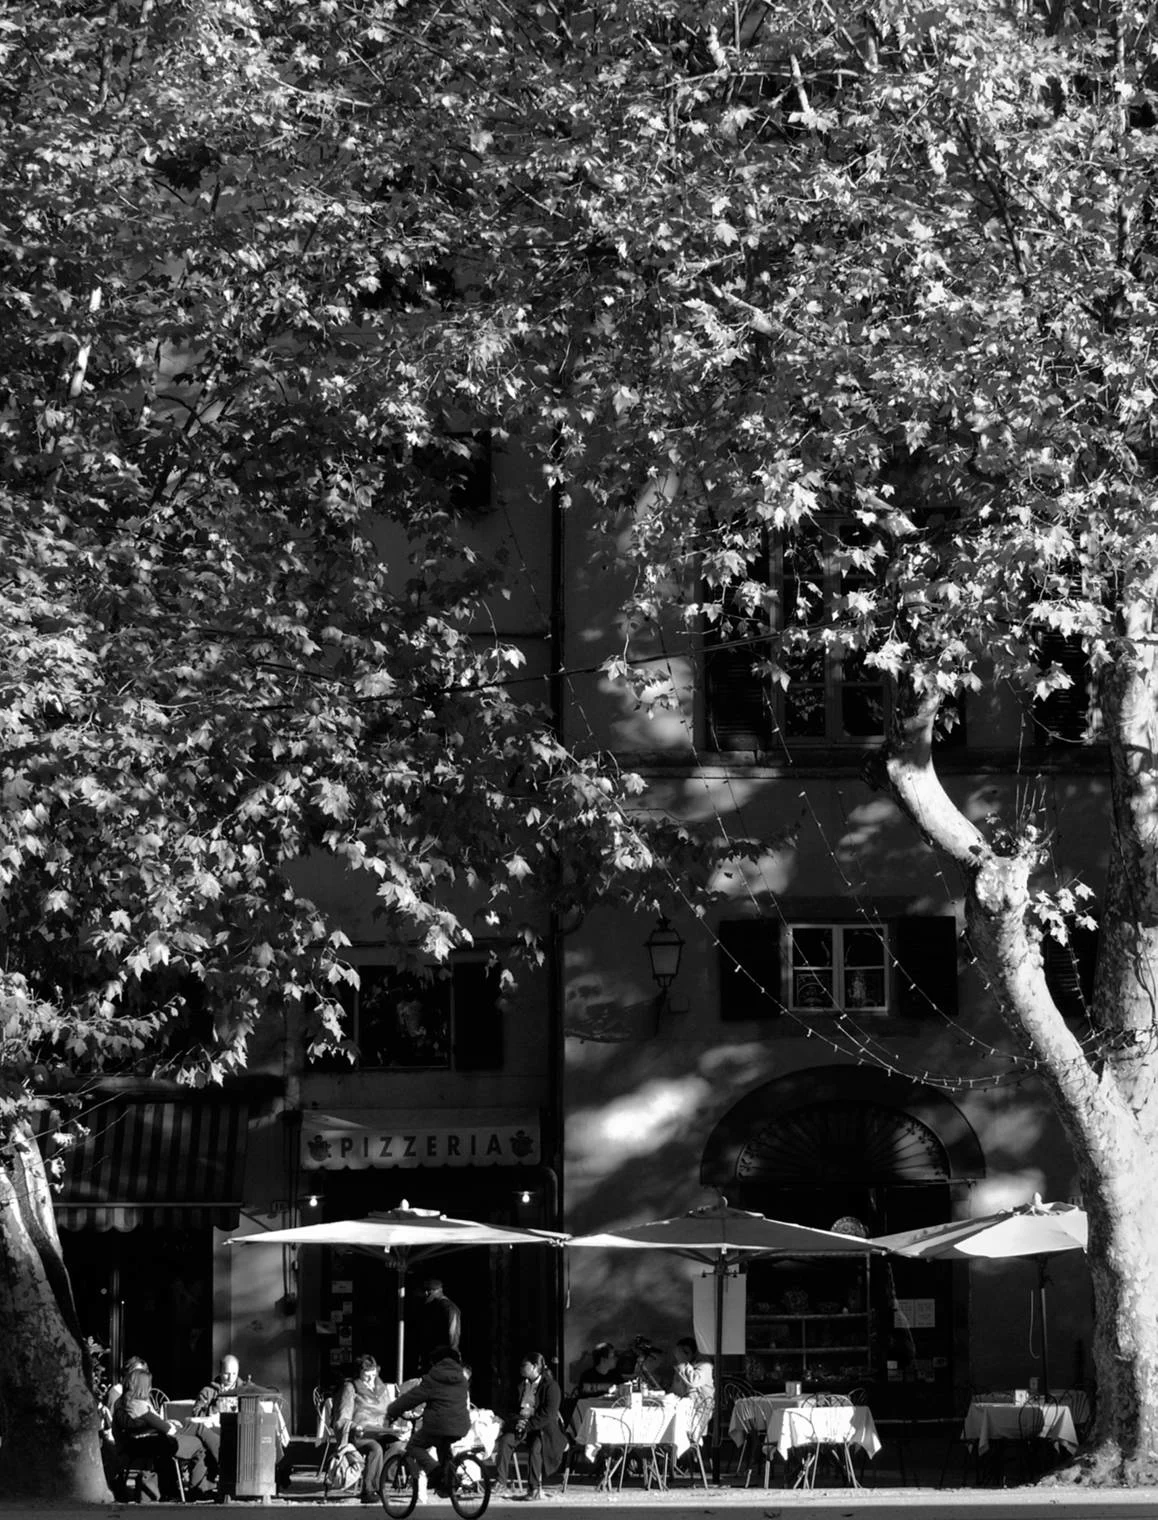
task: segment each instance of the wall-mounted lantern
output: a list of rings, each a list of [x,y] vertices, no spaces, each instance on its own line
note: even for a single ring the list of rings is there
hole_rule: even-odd
[[[661,992],[661,998],[665,998],[679,971],[684,941],[666,916],[661,915],[645,942],[645,947],[648,953],[653,978]]]

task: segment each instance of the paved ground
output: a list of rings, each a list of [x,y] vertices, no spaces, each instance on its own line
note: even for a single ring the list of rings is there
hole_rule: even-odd
[[[890,1514],[910,1520],[1118,1520],[1158,1520],[1158,1490],[1089,1492],[1065,1488],[937,1486],[945,1466],[946,1443],[939,1438],[909,1445],[904,1484],[897,1466],[887,1466],[885,1448],[866,1470],[867,1487],[861,1489],[823,1488],[812,1491],[734,1486],[689,1487],[686,1481],[664,1493],[629,1486],[612,1496],[595,1489],[589,1478],[573,1480],[564,1496],[557,1483],[546,1500],[533,1504],[494,1498],[488,1513],[502,1520],[520,1520],[534,1512],[544,1520],[593,1520],[592,1512],[613,1510],[630,1520],[646,1520],[647,1514],[661,1511],[665,1519],[723,1516],[725,1520],[885,1520]],[[291,1494],[269,1501],[235,1500],[220,1506],[210,1501],[184,1505],[36,1506],[35,1512],[72,1520],[144,1520],[150,1508],[167,1520],[202,1520],[227,1510],[232,1520],[276,1514],[277,1520],[324,1520],[328,1517],[383,1516],[381,1508],[360,1506],[357,1500],[325,1499],[313,1472],[303,1467],[295,1473]],[[456,1520],[448,1502],[434,1500],[416,1510],[416,1520]],[[34,1512],[33,1507],[0,1499],[0,1520],[11,1520]],[[946,1476],[950,1486],[960,1482],[952,1464]]]
[[[487,1513],[513,1520],[533,1509],[553,1520],[589,1520],[592,1510],[612,1510],[636,1520],[661,1509],[666,1519],[727,1515],[728,1520],[883,1520],[890,1514],[912,1520],[1072,1520],[1158,1520],[1158,1489],[1131,1493],[1036,1492],[1031,1489],[985,1490],[880,1489],[853,1491],[799,1491],[682,1490],[661,1494],[626,1491],[620,1496],[569,1493],[533,1506],[497,1500]],[[249,1516],[276,1515],[278,1520],[322,1520],[323,1515],[381,1515],[383,1511],[348,1501],[326,1503],[279,1499],[266,1504],[256,1501],[234,1501],[221,1507],[209,1502],[192,1505],[77,1507],[30,1507],[0,1500],[0,1517],[50,1513],[62,1520],[91,1520],[97,1513],[107,1520],[141,1520],[151,1509],[168,1520],[203,1520],[215,1513],[227,1511],[237,1520],[241,1511]],[[447,1503],[432,1503],[415,1512],[429,1520],[455,1520]]]

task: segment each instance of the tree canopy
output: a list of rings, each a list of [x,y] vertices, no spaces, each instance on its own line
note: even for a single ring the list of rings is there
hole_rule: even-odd
[[[1142,1475],[1158,1432],[1158,1344],[1129,1285],[1158,1267],[1158,1246],[1128,1214],[1130,1174],[1154,1159],[1153,984],[1158,961],[1153,481],[1154,21],[1134,4],[609,0],[607,4],[261,0],[61,2],[10,7],[0,25],[3,618],[1,900],[5,916],[7,1049],[36,1046],[7,1069],[14,1102],[49,1070],[164,1049],[186,975],[208,987],[218,1024],[168,1048],[175,1066],[213,1076],[241,1058],[255,1018],[270,1000],[299,1000],[334,1039],[341,931],[291,886],[288,862],[321,850],[368,874],[396,939],[439,956],[464,935],[443,888],[465,879],[500,918],[528,877],[556,906],[642,885],[653,850],[623,811],[634,783],[594,757],[568,755],[542,714],[504,687],[519,651],[476,634],[502,572],[473,551],[458,487],[485,428],[528,455],[559,510],[583,496],[622,543],[640,626],[671,615],[752,649],[759,672],[790,687],[806,650],[853,653],[894,692],[880,780],[963,873],[969,925],[1014,1029],[1040,1059],[1077,1154],[1095,1227],[1091,1258],[1099,1300],[1100,1442],[1114,1472]],[[1068,901],[1040,898],[1037,837],[978,827],[948,803],[931,752],[948,703],[993,672],[1042,697],[1074,680],[1055,637],[1076,639],[1097,690],[1117,806],[1091,1047],[1064,1024],[1041,975],[1040,934],[1061,928]],[[807,568],[807,536],[830,515],[854,527],[835,547],[845,589],[826,598]],[[789,607],[764,572],[769,534],[798,571]]]

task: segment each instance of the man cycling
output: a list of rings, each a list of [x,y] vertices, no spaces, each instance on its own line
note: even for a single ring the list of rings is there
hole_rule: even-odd
[[[391,1419],[420,1405],[424,1406],[420,1423],[410,1438],[407,1451],[436,1492],[444,1491],[447,1465],[453,1443],[468,1433],[470,1426],[469,1403],[469,1383],[458,1350],[448,1345],[442,1345],[432,1350],[430,1367],[419,1383],[403,1392],[387,1406],[386,1415]]]

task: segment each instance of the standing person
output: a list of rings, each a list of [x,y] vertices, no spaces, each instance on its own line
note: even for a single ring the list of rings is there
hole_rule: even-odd
[[[435,1350],[448,1346],[455,1350],[459,1349],[461,1332],[461,1315],[458,1307],[444,1292],[441,1280],[429,1277],[422,1285],[423,1303],[419,1312],[418,1335],[419,1370],[423,1373],[432,1363]]]
[[[469,1379],[457,1348],[445,1344],[432,1348],[429,1369],[419,1382],[396,1397],[386,1411],[388,1418],[393,1419],[420,1405],[424,1406],[420,1422],[411,1437],[407,1449],[423,1473],[436,1489],[444,1485],[445,1467],[453,1443],[470,1431],[469,1394]]]
[[[528,1455],[529,1484],[526,1496],[528,1500],[542,1499],[543,1477],[553,1474],[562,1461],[566,1448],[566,1440],[561,1421],[561,1389],[549,1372],[543,1353],[531,1352],[524,1355],[520,1364],[520,1379],[517,1395],[517,1413],[509,1420],[496,1448],[496,1462],[499,1494],[508,1490],[511,1458],[516,1447],[525,1442]]]
[[[379,1485],[385,1456],[403,1448],[389,1416],[389,1407],[397,1392],[397,1386],[381,1381],[377,1360],[369,1353],[356,1358],[356,1376],[343,1382],[334,1415],[335,1440],[339,1449],[349,1442],[360,1452],[364,1460],[361,1484],[361,1503],[377,1505]]]

